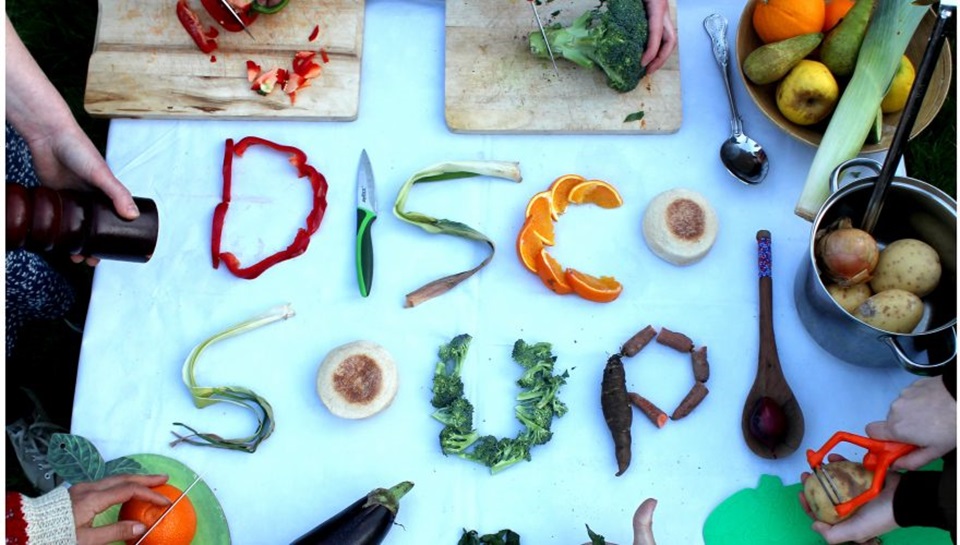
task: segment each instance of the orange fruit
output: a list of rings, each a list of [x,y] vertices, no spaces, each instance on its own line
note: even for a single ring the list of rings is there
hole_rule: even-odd
[[[758,0],[752,15],[753,28],[764,43],[771,43],[809,33],[821,32],[824,26],[826,9],[824,0]]]
[[[572,289],[566,280],[564,271],[562,266],[543,248],[536,256],[536,272],[546,286],[556,293],[562,295],[572,293]]]
[[[855,0],[826,0],[825,5],[825,17],[822,32],[826,33],[836,26],[840,21],[855,4]]]
[[[141,545],[189,545],[195,536],[197,525],[196,513],[189,497],[184,497],[157,526],[142,540]],[[122,505],[119,514],[119,520],[130,520],[140,522],[150,528],[169,506],[162,506],[137,498],[133,498]],[[176,487],[167,484],[151,488],[173,501],[181,495],[182,491]],[[127,540],[128,545],[136,543],[137,539]]]
[[[622,291],[622,286],[615,278],[607,276],[595,277],[571,268],[566,270],[565,275],[566,280],[573,292],[587,300],[603,303],[607,303],[617,299]]]
[[[528,218],[525,222],[518,235],[516,245],[517,254],[520,260],[529,271],[536,273],[537,271],[536,257],[544,247],[544,242],[540,235],[536,232],[536,224]]]
[[[616,208],[622,205],[622,198],[617,190],[609,183],[599,180],[589,180],[576,185],[570,190],[569,197],[569,202],[577,204],[592,203],[604,208]]]
[[[582,176],[575,174],[565,174],[555,179],[548,190],[550,192],[555,218],[564,213],[569,203],[568,195],[572,188],[586,180]]]
[[[535,215],[540,216],[546,216],[555,221],[557,218],[552,202],[552,196],[549,190],[537,193],[533,196],[528,203],[525,213],[525,217],[530,217]]]

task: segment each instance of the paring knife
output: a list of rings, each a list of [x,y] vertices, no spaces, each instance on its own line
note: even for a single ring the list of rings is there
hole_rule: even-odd
[[[164,519],[190,491],[200,480],[200,476],[198,474],[191,484],[182,492],[150,527],[141,536],[136,542],[135,545],[139,545]]]
[[[552,49],[549,42],[536,5],[537,0],[528,0],[528,2],[531,6],[534,14],[537,25],[544,40],[545,45],[556,75],[559,79],[559,72]]]
[[[363,150],[359,162],[357,178],[357,222],[356,245],[356,259],[359,289],[362,297],[367,297],[371,290],[373,275],[374,258],[371,231],[372,225],[377,217],[377,205],[375,189],[375,183],[371,163],[365,150]]]
[[[220,2],[223,6],[231,15],[234,19],[252,39],[256,40],[256,39],[246,25],[242,19],[230,3],[226,0],[220,0]]]

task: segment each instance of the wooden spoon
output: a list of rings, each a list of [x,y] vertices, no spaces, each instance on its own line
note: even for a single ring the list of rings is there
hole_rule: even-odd
[[[759,333],[760,337],[757,375],[745,402],[742,417],[742,432],[748,447],[759,456],[771,459],[786,457],[798,449],[804,434],[804,418],[799,405],[783,374],[777,350],[773,326],[771,236],[769,231],[762,230],[757,232],[759,279]]]

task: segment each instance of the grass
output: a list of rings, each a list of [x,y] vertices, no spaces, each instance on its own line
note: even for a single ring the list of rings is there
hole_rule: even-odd
[[[42,68],[67,101],[81,125],[101,152],[105,152],[108,120],[91,118],[82,108],[88,61],[95,36],[98,0],[33,0],[29,2],[7,2],[6,11],[19,34]],[[28,414],[32,408],[27,397],[18,390],[20,386],[28,387],[39,397],[54,423],[69,429],[81,336],[62,321],[34,324],[22,333],[18,350],[7,360],[7,421]],[[953,78],[950,96],[932,125],[912,142],[905,154],[908,171],[912,177],[932,183],[956,198],[956,20],[950,19],[948,33],[954,55]],[[52,263],[77,289],[77,304],[68,317],[81,325],[86,314],[92,272],[85,266],[77,266],[64,259]],[[7,441],[7,489],[31,492],[19,473],[19,467]]]

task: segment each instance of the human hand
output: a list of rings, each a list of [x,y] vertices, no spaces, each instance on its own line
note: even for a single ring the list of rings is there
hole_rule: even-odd
[[[888,472],[884,486],[879,495],[862,506],[849,517],[833,525],[817,520],[812,524],[812,529],[821,535],[828,544],[836,544],[849,542],[862,543],[872,543],[875,537],[898,528],[893,515],[893,498],[901,476],[895,472]],[[799,500],[804,510],[810,517],[814,518],[804,496],[803,492],[799,492]],[[844,460],[840,455],[832,454],[827,457],[829,462]],[[801,476],[801,483],[805,483],[807,479],[813,476],[808,472],[804,472]]]
[[[138,498],[164,507],[170,505],[170,499],[150,489],[165,483],[169,477],[165,475],[118,475],[91,482],[79,483],[70,487],[68,491],[72,502],[74,518],[77,530],[77,544],[82,545],[101,545],[113,542],[137,538],[147,530],[142,523],[131,521],[120,521],[116,523],[95,528],[91,525],[96,515],[114,505],[125,502],[133,498]]]
[[[897,441],[914,444],[920,448],[900,458],[893,463],[892,468],[915,470],[956,448],[957,442],[957,410],[956,401],[947,390],[941,377],[925,377],[916,381],[902,391],[900,395],[891,405],[885,421],[872,422],[866,426],[866,434],[876,439]]]
[[[663,65],[675,49],[677,42],[677,35],[669,14],[668,0],[644,0],[647,6],[648,26],[648,41],[647,46],[641,58],[641,65],[646,66],[646,74],[652,74]]]

